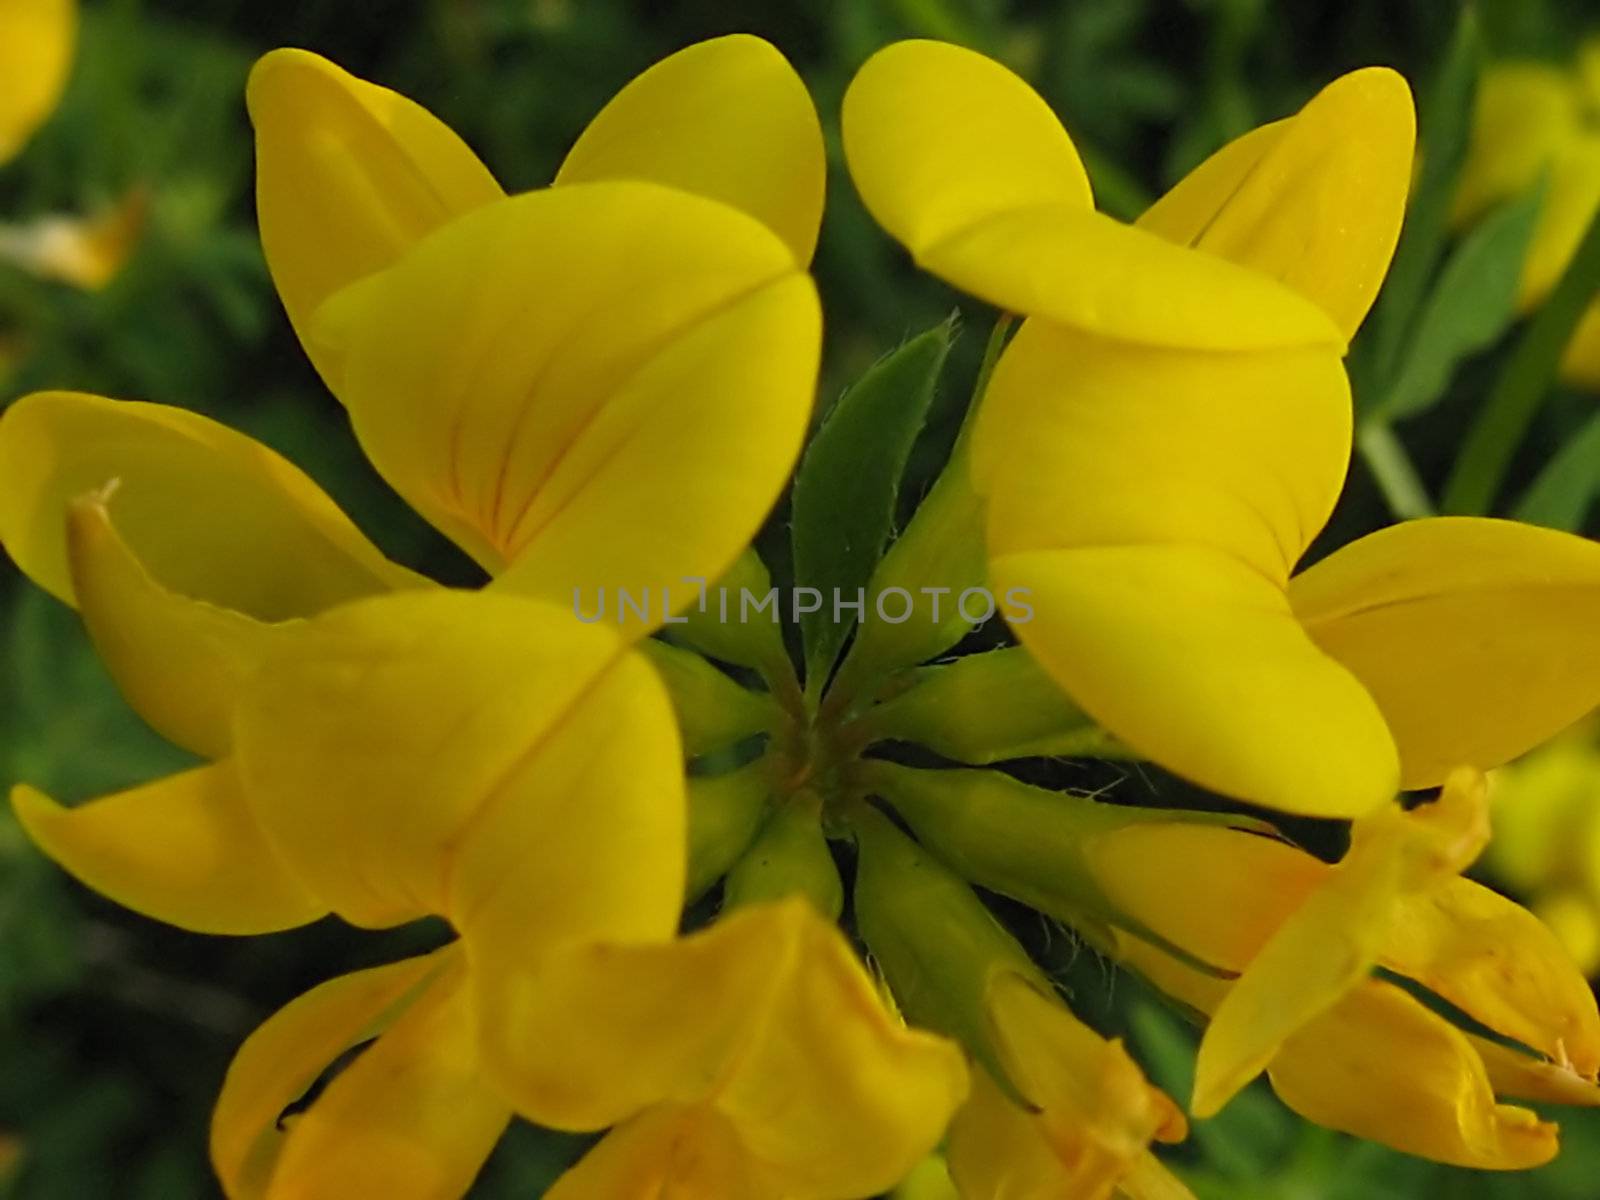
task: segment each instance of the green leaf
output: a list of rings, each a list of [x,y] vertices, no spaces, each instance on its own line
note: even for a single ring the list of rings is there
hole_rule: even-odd
[[[1600,288],[1600,216],[1596,214],[1554,291],[1528,324],[1509,360],[1495,381],[1457,459],[1444,491],[1443,512],[1475,516],[1489,512],[1499,493],[1506,470],[1553,383],[1564,351],[1582,316]]]
[[[814,437],[801,463],[794,486],[792,524],[796,587],[817,589],[823,599],[818,610],[802,614],[800,623],[804,642],[808,689],[819,690],[855,621],[836,618],[834,597],[852,602],[865,589],[891,535],[899,488],[908,456],[925,419],[941,371],[956,332],[955,317],[915,337],[876,364],[841,396]]]
[[[1497,210],[1474,227],[1448,258],[1407,342],[1405,354],[1378,404],[1378,413],[1391,420],[1423,412],[1441,398],[1456,367],[1468,357],[1494,343],[1514,319],[1518,285],[1529,244],[1540,213],[1545,191],[1541,185]]]
[[[1600,414],[1595,414],[1543,469],[1524,494],[1514,510],[1517,520],[1568,531],[1577,531],[1582,525],[1600,487]]]
[[[1448,218],[1469,139],[1477,82],[1484,55],[1483,41],[1473,6],[1464,5],[1444,57],[1420,100],[1421,169],[1396,252],[1374,312],[1372,341],[1362,361],[1371,370],[1365,377],[1380,381],[1392,378],[1445,245]],[[1358,389],[1358,401],[1372,394],[1366,389]]]

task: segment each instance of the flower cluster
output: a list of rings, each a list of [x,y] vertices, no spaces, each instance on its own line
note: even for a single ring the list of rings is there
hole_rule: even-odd
[[[889,1189],[939,1148],[962,1198],[1185,1194],[1150,1146],[1183,1138],[1187,1119],[1121,1046],[1086,1025],[978,889],[1006,896],[1068,926],[1205,1024],[1189,1111],[1205,1118],[1263,1071],[1286,1103],[1315,1121],[1448,1163],[1531,1167],[1556,1153],[1556,1126],[1502,1099],[1600,1103],[1600,1012],[1553,936],[1522,908],[1461,876],[1489,838],[1485,772],[1545,740],[1600,702],[1600,546],[1501,520],[1427,519],[1384,530],[1297,571],[1340,495],[1352,437],[1343,352],[1378,291],[1398,234],[1411,172],[1413,117],[1405,83],[1382,69],[1337,79],[1297,114],[1223,147],[1131,226],[1097,212],[1073,143],[1040,98],[997,62],[942,42],[899,42],[866,62],[843,102],[844,154],[865,205],[923,268],[1016,318],[941,476],[875,569],[865,595],[1028,595],[1015,646],[948,659],[974,622],[958,604],[894,622],[860,606],[853,638],[808,645],[802,674],[776,624],[721,621],[682,582],[768,596],[768,569],[747,546],[788,483],[810,423],[822,321],[808,267],[823,213],[824,142],[806,89],[772,46],[738,35],[688,47],[629,83],[581,135],[549,187],[510,196],[458,137],[418,105],[301,50],[268,54],[250,78],[262,245],[289,319],[379,474],[485,571],[481,590],[446,589],[385,558],[304,474],[265,447],[189,411],[58,391],[24,397],[0,418],[0,541],[36,583],[75,607],[131,706],[204,766],[71,809],[24,785],[12,801],[33,841],[75,876],[131,908],[191,930],[242,936],[336,918],[373,930],[442,917],[452,938],[432,953],[329,980],[272,1016],[239,1050],[214,1113],[212,1160],[230,1197],[460,1196],[514,1114],[562,1130],[607,1132],[550,1195],[845,1199]],[[1027,785],[994,763],[1059,755],[1142,757],[1233,801],[1349,824],[1349,851],[1329,865],[1256,816],[1122,805]],[[578,620],[574,595],[683,595],[627,622]]]

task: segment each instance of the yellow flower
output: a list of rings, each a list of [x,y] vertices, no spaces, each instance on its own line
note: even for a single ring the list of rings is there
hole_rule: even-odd
[[[1600,749],[1595,748],[1593,727],[1586,723],[1516,762],[1497,770],[1490,779],[1496,834],[1486,852],[1485,861],[1497,881],[1527,899],[1533,912],[1549,925],[1587,976],[1600,970],[1600,812],[1595,803],[1600,796]]]
[[[1587,985],[1552,934],[1518,905],[1459,875],[1486,837],[1483,781],[1469,771],[1455,774],[1440,799],[1410,810],[1388,807],[1355,824],[1350,852],[1332,867],[1244,819],[1113,806],[1042,791],[992,773],[970,770],[933,772],[880,763],[871,768],[870,786],[896,808],[924,845],[967,878],[1063,921],[1195,1012],[1213,1019],[1200,1051],[1193,1112],[1207,1116],[1263,1067],[1286,1102],[1313,1120],[1440,1161],[1507,1168],[1532,1165],[1555,1154],[1556,1130],[1521,1110],[1496,1108],[1494,1093],[1565,1103],[1600,1103],[1600,1015]],[[1505,1042],[1488,1042],[1465,1033],[1396,985],[1372,976],[1377,967],[1467,1016]],[[1373,1072],[1405,1082],[1379,1103]]]
[[[231,1070],[215,1115],[212,1157],[231,1197],[439,1196],[463,1192],[514,1111],[559,1129],[619,1128],[575,1178],[623,1168],[691,1179],[709,1156],[747,1180],[749,1197],[860,1195],[889,1186],[934,1144],[966,1085],[958,1052],[937,1038],[901,1029],[881,1006],[848,944],[801,901],[750,907],[683,941],[676,938],[686,860],[682,757],[669,702],[647,663],[608,627],[576,625],[568,611],[516,597],[436,591],[346,604],[314,619],[270,657],[238,706],[236,752],[247,804],[273,856],[313,905],[371,928],[442,915],[461,938],[435,954],[334,980],[288,1006],[247,1040]],[[278,1118],[350,1047],[378,1038],[284,1129]],[[682,1156],[652,1155],[643,1132],[670,1126]]]
[[[1529,191],[1543,180],[1544,196],[1521,277],[1518,308],[1527,312],[1542,302],[1558,281],[1600,205],[1600,41],[1585,42],[1570,69],[1543,62],[1508,60],[1488,66],[1479,81],[1471,138],[1451,216],[1458,227],[1473,222],[1491,208]],[[1600,389],[1600,304],[1588,306],[1562,361],[1562,377],[1581,386]]]
[[[76,0],[0,0],[0,78],[6,81],[0,93],[0,165],[14,157],[37,128],[54,111],[66,82],[77,36],[78,14]]]
[[[1375,810],[1399,789],[1437,786],[1456,765],[1496,766],[1561,729],[1600,701],[1591,607],[1600,590],[1600,549],[1581,539],[1507,522],[1455,519],[1410,522],[1358,541],[1296,576],[1295,567],[1332,512],[1348,466],[1353,415],[1340,353],[1374,299],[1397,237],[1412,164],[1413,112],[1406,85],[1389,70],[1361,70],[1333,82],[1296,115],[1243,136],[1200,165],[1130,228],[1094,211],[1077,152],[1047,107],[1022,81],[981,55],[938,43],[906,42],[882,50],[863,67],[845,98],[845,150],[865,203],[926,269],[1028,320],[1000,358],[975,423],[972,484],[984,499],[991,590],[1027,589],[1036,617],[1014,625],[1017,636],[1075,703],[1129,748],[1215,791],[1290,811],[1351,818]]]
[[[746,544],[784,483],[806,428],[816,373],[820,325],[814,289],[796,252],[800,216],[790,206],[763,212],[779,180],[821,178],[821,139],[798,79],[767,43],[738,36],[694,47],[652,69],[611,102],[563,170],[583,180],[485,204],[432,231],[402,224],[389,199],[444,194],[443,176],[477,162],[448,130],[415,105],[299,51],[270,54],[255,72],[250,101],[262,138],[263,221],[276,276],[299,278],[285,263],[319,263],[349,286],[331,300],[346,401],[359,438],[393,486],[497,575],[491,587],[571,606],[575,587],[603,587],[651,597],[649,616],[622,627],[639,638],[665,620],[665,591],[689,576],[716,577]],[[162,735],[218,764],[70,810],[21,788],[16,810],[36,842],[78,877],[131,907],[191,929],[258,933],[307,920],[260,860],[230,761],[237,694],[256,663],[306,618],[348,600],[430,584],[382,556],[307,477],[268,449],[192,412],[64,392],[23,398],[0,417],[0,541],[35,582],[79,609],[111,673],[132,704]],[[766,108],[804,121],[761,155],[734,154]],[[350,257],[374,237],[388,237],[393,263]],[[288,309],[309,319],[304,281],[284,283]],[[804,206],[814,236],[821,185],[783,203]],[[680,97],[675,107],[650,102],[663,86]],[[667,184],[645,177],[668,161]]]
[[[799,902],[755,905],[686,940],[676,940],[687,863],[683,755],[670,704],[648,661],[627,648],[666,619],[668,585],[720,574],[747,543],[786,479],[808,421],[821,331],[806,265],[820,216],[823,149],[810,102],[787,64],[765,42],[737,36],[689,48],[630,84],[579,140],[554,187],[508,199],[456,137],[416,105],[300,51],[269,54],[252,77],[264,242],[287,308],[381,473],[495,577],[483,595],[447,592],[384,558],[309,479],[268,449],[190,412],[59,392],[25,397],[0,418],[0,541],[35,581],[79,609],[115,680],[151,725],[210,764],[70,810],[23,786],[13,796],[20,820],[44,850],[89,884],[136,910],[200,932],[252,933],[297,926],[330,912],[363,927],[444,916],[461,939],[432,956],[335,980],[289,1006],[246,1043],[218,1109],[213,1158],[231,1196],[449,1195],[465,1188],[513,1110],[570,1130],[621,1126],[569,1187],[613,1169],[695,1180],[696,1163],[713,1155],[758,1197],[864,1194],[888,1187],[931,1149],[967,1086],[955,1048],[893,1021],[843,938]],[[572,606],[579,586],[649,596],[649,615],[619,628],[578,622]],[[299,1116],[278,1120],[342,1052],[382,1035]],[[651,1158],[663,1128],[681,1154]]]

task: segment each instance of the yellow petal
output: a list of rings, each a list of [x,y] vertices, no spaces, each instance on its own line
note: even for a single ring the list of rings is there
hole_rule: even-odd
[[[1600,593],[1600,545],[1568,534],[1506,521],[1475,518],[1439,518],[1398,524],[1350,544],[1294,579],[1289,591],[1296,614],[1321,648],[1348,668],[1374,697],[1400,749],[1403,788],[1437,786],[1452,767],[1464,763],[1487,769],[1515,757],[1558,732],[1600,703],[1600,641],[1592,615]]]
[[[224,762],[182,773],[68,809],[27,786],[17,786],[11,798],[18,819],[35,843],[56,862],[89,886],[136,912],[194,931],[221,934],[256,934],[291,928],[315,920],[327,911],[291,877],[249,812],[232,764]]]
[[[974,480],[988,502],[988,547],[991,558],[1045,548],[1183,544],[1216,547],[1280,586],[1332,511],[1348,468],[1352,417],[1348,382],[1333,350],[1320,348],[1242,355],[1218,355],[1117,343],[1030,321],[1009,345],[989,384],[974,432]]]
[[[1600,1106],[1600,1088],[1593,1079],[1582,1077],[1568,1065],[1549,1062],[1488,1039],[1469,1034],[1468,1039],[1482,1060],[1496,1095],[1559,1105],[1590,1107]]]
[[[437,1014],[442,1002],[456,987],[460,961],[459,949],[451,945],[435,953],[341,976],[315,987],[279,1010],[247,1038],[231,1062],[214,1112],[211,1129],[211,1158],[223,1187],[232,1200],[255,1200],[266,1195],[287,1144],[300,1138],[303,1115],[283,1117],[347,1051],[384,1033],[421,1001],[426,1001],[422,1024],[430,1024],[427,1008]]]
[[[1395,808],[1381,811],[1355,825],[1350,851],[1307,898],[1271,935],[1214,1013],[1198,1053],[1192,1110],[1198,1117],[1210,1116],[1265,1068],[1288,1038],[1339,1002],[1368,974],[1383,952],[1392,922],[1404,896],[1429,894],[1472,861],[1488,837],[1486,785],[1480,774],[1464,771],[1452,777],[1440,799],[1407,813]]]
[[[277,290],[309,356],[340,398],[335,357],[313,337],[310,318],[322,301],[339,289],[392,263],[421,237],[453,217],[502,197],[504,193],[472,151],[450,130],[419,105],[393,91],[356,78],[322,57],[304,50],[280,49],[263,56],[251,72],[246,97],[256,136],[257,208],[262,244]]]
[[[1220,971],[1242,972],[1284,920],[1322,883],[1329,867],[1305,851],[1280,840],[1213,825],[1162,822],[1130,824],[1095,836],[1084,846],[1083,857],[1095,884],[1112,909],[1131,919],[1131,923]]]
[[[356,924],[381,926],[428,913],[443,914],[470,928],[475,921],[523,919],[522,942],[590,935],[665,936],[674,928],[684,883],[685,845],[681,753],[668,701],[650,669],[603,627],[582,625],[567,611],[512,597],[442,591],[382,597],[334,610],[312,622],[270,659],[241,705],[236,732],[239,759],[257,815],[291,867],[338,913]],[[530,926],[529,908],[550,905]]]
[[[511,1119],[510,1107],[490,1086],[476,1059],[476,1032],[467,988],[458,962],[441,967],[440,972],[357,1059],[334,1077],[305,1113],[291,1120],[274,1168],[265,1200],[337,1200],[365,1196],[410,1200],[436,1200],[464,1195]]]
[[[1054,115],[1028,85],[999,64],[968,50],[936,42],[910,41],[884,48],[863,66],[846,95],[843,113],[845,151],[853,178],[870,212],[931,272],[999,307],[1130,340],[1217,350],[1340,342],[1338,331],[1312,304],[1268,279],[1208,255],[1195,254],[1094,212],[1081,162]]]
[[[568,154],[554,182],[559,184],[626,179],[654,181],[711,198],[743,210],[767,226],[791,248],[797,263],[809,263],[816,244],[824,200],[825,162],[822,134],[808,91],[787,61],[770,43],[751,35],[737,34],[699,42],[661,61],[629,83],[595,117]]]
[[[1273,1087],[1288,1106],[1314,1122],[1407,1152],[1457,1166],[1494,1170],[1525,1169],[1549,1161],[1557,1152],[1557,1129],[1527,1109],[1497,1104],[1483,1064],[1466,1036],[1392,984],[1369,980],[1353,991],[1336,1007],[1286,1042],[1269,1069]]]
[[[1600,1069],[1600,1018],[1593,991],[1553,931],[1526,909],[1473,881],[1457,878],[1434,890],[1403,897],[1391,920],[1382,951],[1382,963],[1425,986],[1486,1027],[1591,1077]]]
[[[180,745],[210,759],[224,757],[231,747],[233,710],[243,685],[273,643],[296,624],[266,624],[236,611],[173,593],[151,578],[113,527],[104,495],[94,494],[72,504],[68,515],[72,584],[82,616],[100,657],[131,706],[159,733]]]
[[[161,405],[116,401],[81,393],[49,392],[22,397],[0,417],[0,541],[25,573],[56,597],[73,604],[67,541],[67,509],[72,500],[115,483],[115,529],[155,583],[179,595],[237,611],[265,622],[306,615],[349,599],[425,582],[382,556],[308,477],[268,448],[198,414]]]
[[[1351,422],[1347,382],[1333,350],[1327,347],[1245,355],[1220,355],[1129,346],[1030,321],[1008,348],[990,384],[974,435],[974,477],[987,498],[991,590],[1027,597],[1034,616],[1012,624],[1022,642],[1075,703],[1127,746],[1214,790],[1293,811],[1350,816],[1369,810],[1394,792],[1394,750],[1376,707],[1357,682],[1305,637],[1282,591],[1289,572],[1332,510],[1346,467]]]
[[[1244,265],[1282,282],[1323,307],[1347,339],[1353,336],[1376,296],[1398,239],[1412,173],[1416,115],[1405,79],[1388,68],[1369,68],[1346,74],[1324,88],[1294,117],[1248,134],[1207,161],[1146,214],[1139,224],[1180,242]]]
[[[880,49],[859,69],[844,97],[842,115],[844,149],[854,183],[872,215],[916,255],[995,215],[1041,205],[1057,205],[1087,211],[1093,207],[1089,181],[1073,144],[1049,107],[1025,82],[997,62],[971,50],[937,41],[907,40]]]
[[[703,1106],[659,1105],[619,1125],[553,1184],[544,1200],[697,1200],[702,1197],[723,1200],[787,1200],[779,1195],[762,1190],[751,1176],[751,1163],[735,1132],[722,1116]]]
[[[76,0],[9,0],[0,7],[0,78],[6,82],[0,93],[0,165],[10,160],[57,105],[68,76],[77,35],[78,15]]]
[[[1011,1200],[1016,1197],[1072,1197],[1076,1200],[1106,1200],[1113,1195],[1134,1197],[1138,1200],[1192,1200],[1191,1194],[1162,1168],[1148,1150],[1140,1148],[1126,1160],[1109,1157],[1094,1144],[1054,1147],[1039,1118],[1012,1103],[986,1074],[976,1072],[971,1096],[952,1122],[948,1145],[949,1171],[963,1200]]]
[[[1022,1096],[1037,1108],[1030,1120],[1055,1157],[1054,1169],[1036,1185],[1052,1184],[1059,1195],[1105,1195],[1146,1154],[1150,1140],[1179,1141],[1186,1135],[1186,1122],[1173,1101],[1151,1085],[1118,1041],[1104,1039],[1076,1018],[1056,997],[1041,992],[1034,983],[1014,973],[999,973],[989,984],[988,1007],[1002,1061]],[[952,1166],[963,1156],[956,1153],[960,1140],[952,1140]]]
[[[1231,199],[1293,125],[1293,117],[1259,126],[1229,141],[1195,167],[1147,209],[1135,222],[1139,227],[1180,245],[1195,246],[1210,226],[1226,208]]]
[[[1207,548],[1132,546],[1013,554],[993,560],[990,579],[995,590],[1028,589],[1036,617],[1014,627],[1025,646],[1082,709],[1132,750],[1211,790],[1290,812],[1332,817],[1357,817],[1393,795],[1398,773],[1390,736],[1369,696],[1350,675],[1316,649],[1293,618],[1282,591],[1237,560]]]
[[[793,465],[809,416],[820,341],[815,291],[782,242],[750,217],[702,198],[646,183],[597,183],[552,189],[504,201],[452,223],[390,271],[334,299],[326,322],[346,350],[345,395],[359,437],[379,470],[410,503],[493,571],[512,566],[502,585],[588,611],[597,588],[609,598],[608,621],[623,620],[620,592],[645,600],[650,619],[625,618],[629,631],[640,636],[664,620],[664,589],[677,588],[671,607],[685,607],[698,593],[683,577],[718,578],[757,529]]]
[[[934,1146],[967,1087],[960,1051],[943,1039],[905,1029],[885,1010],[859,961],[835,927],[822,921],[804,900],[742,908],[684,941],[651,945],[599,945],[546,955],[535,970],[517,972],[491,960],[481,963],[483,1059],[526,1115],[560,1127],[587,1128],[608,1124],[654,1102],[700,1103],[711,1106],[733,1126],[745,1150],[775,1191],[794,1197],[865,1195],[889,1188]]]
[[[1287,1105],[1312,1121],[1407,1152],[1447,1163],[1489,1169],[1510,1169],[1540,1165],[1556,1152],[1556,1129],[1525,1109],[1496,1104],[1489,1075],[1510,1073],[1501,1063],[1488,1073],[1474,1046],[1488,1044],[1466,1036],[1395,985],[1371,979],[1361,983],[1284,1043],[1268,1069],[1273,1088]],[[1228,990],[1226,982],[1203,975],[1139,939],[1118,935],[1115,953],[1165,992],[1200,1012],[1216,1010]],[[1550,1099],[1554,1081],[1545,1073],[1532,1099]],[[1529,1073],[1517,1069],[1518,1083],[1529,1084]]]

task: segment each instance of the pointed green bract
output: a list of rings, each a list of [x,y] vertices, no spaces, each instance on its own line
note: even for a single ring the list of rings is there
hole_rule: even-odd
[[[1468,233],[1445,262],[1436,283],[1416,319],[1393,376],[1382,385],[1376,411],[1383,417],[1400,418],[1423,412],[1442,398],[1455,370],[1464,360],[1494,343],[1512,323],[1524,263],[1546,191],[1541,185],[1498,210]]]
[[[853,624],[835,604],[836,599],[852,603],[861,593],[867,606],[874,602],[864,591],[892,533],[897,496],[906,461],[926,416],[942,368],[956,332],[953,319],[911,339],[872,368],[840,397],[808,448],[796,477],[793,496],[793,538],[796,585],[815,589],[822,595],[817,610],[801,615],[808,686],[815,692],[832,666]]]

